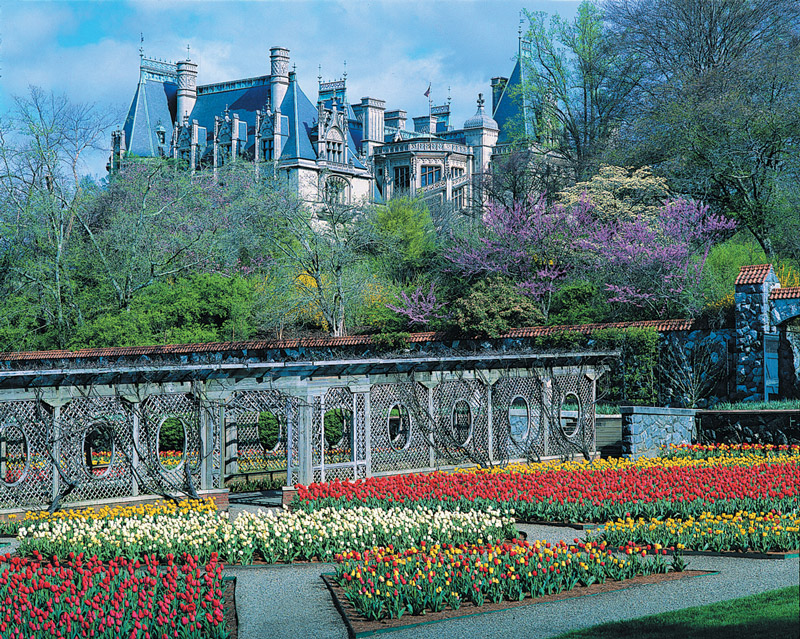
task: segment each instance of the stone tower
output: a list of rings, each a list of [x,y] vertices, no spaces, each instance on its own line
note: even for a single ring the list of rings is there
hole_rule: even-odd
[[[376,147],[384,145],[384,123],[385,101],[373,98],[363,97],[361,101],[363,124],[363,131],[362,152],[369,156],[371,155]]]

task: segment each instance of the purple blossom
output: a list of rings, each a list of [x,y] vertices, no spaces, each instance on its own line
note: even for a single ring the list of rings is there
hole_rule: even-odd
[[[396,312],[409,318],[410,323],[427,326],[432,322],[446,317],[446,315],[440,312],[445,306],[445,302],[439,302],[435,292],[434,284],[431,283],[430,288],[427,294],[423,293],[422,286],[417,287],[413,293],[409,296],[404,292],[400,292],[400,297],[401,305],[386,304],[388,308]]]

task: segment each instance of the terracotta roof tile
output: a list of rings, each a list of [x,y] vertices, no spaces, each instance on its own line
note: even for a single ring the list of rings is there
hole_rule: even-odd
[[[741,267],[740,271],[735,281],[735,285],[745,285],[760,284],[764,282],[772,268],[772,264],[762,264],[760,265],[751,265]]]
[[[787,287],[785,288],[776,288],[772,289],[769,295],[769,300],[792,299],[800,298],[800,287]]]
[[[373,343],[372,335],[308,338],[298,339],[166,345],[81,349],[74,351],[59,350],[51,351],[0,353],[0,361],[23,361],[112,357],[156,357],[160,355],[173,355],[239,351],[258,351],[271,349],[326,348],[345,346],[367,346]],[[511,338],[524,338],[545,336],[564,331],[572,331],[588,334],[598,329],[639,327],[644,328],[653,328],[659,331],[686,331],[694,329],[694,321],[689,319],[643,321],[530,327],[513,329],[502,337]],[[446,333],[428,332],[410,334],[409,343],[422,343],[453,338]],[[458,338],[463,340],[480,339],[474,336],[466,336]]]

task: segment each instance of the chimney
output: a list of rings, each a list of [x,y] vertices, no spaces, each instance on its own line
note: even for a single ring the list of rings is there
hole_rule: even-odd
[[[362,149],[367,155],[371,155],[375,148],[384,144],[384,121],[385,101],[373,98],[363,97],[361,101],[361,109],[363,117],[363,126]]]
[[[414,131],[420,133],[436,133],[436,117],[434,116],[424,115],[426,116],[413,117]]]
[[[182,123],[185,116],[190,115],[195,105],[197,94],[196,84],[197,74],[197,64],[188,59],[177,63],[177,74],[178,84],[176,114],[176,119],[178,123]]]
[[[276,111],[280,109],[281,104],[288,88],[289,82],[289,50],[282,47],[274,47],[270,49],[271,69],[271,103]]]
[[[384,118],[385,125],[391,127],[401,129],[405,129],[406,124],[407,114],[404,110],[394,110],[385,113]]]

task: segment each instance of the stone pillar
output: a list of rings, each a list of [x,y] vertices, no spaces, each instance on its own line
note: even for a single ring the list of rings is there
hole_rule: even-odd
[[[771,264],[742,267],[735,283],[735,307],[736,399],[743,401],[760,401],[765,399],[765,336],[777,335],[777,328],[772,325],[769,302],[770,289],[781,286]]]

